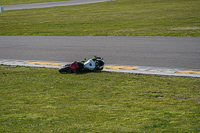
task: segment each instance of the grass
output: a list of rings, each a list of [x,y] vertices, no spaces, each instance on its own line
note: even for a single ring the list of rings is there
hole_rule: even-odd
[[[0,35],[50,35],[81,36],[200,36],[200,15],[200,1],[198,0],[115,0],[117,1],[112,1],[100,3],[82,5],[61,7],[57,7],[41,9],[18,10],[14,11],[5,11],[4,13],[0,13]]]
[[[49,2],[64,1],[68,1],[66,0],[1,0],[0,3],[0,5],[10,5],[19,4],[23,4],[38,3]]]
[[[147,76],[143,75],[106,72],[79,74],[59,74],[57,70],[53,69],[24,67],[18,67],[0,66],[0,132],[42,132],[46,133],[53,132],[159,132],[169,132],[173,133],[184,132],[200,132],[200,116],[200,79],[192,78],[170,77]]]

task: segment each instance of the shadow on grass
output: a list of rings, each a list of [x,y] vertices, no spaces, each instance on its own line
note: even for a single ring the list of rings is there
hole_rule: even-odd
[[[91,73],[103,73],[103,71],[84,71],[82,72],[69,72],[71,73],[65,72],[60,72],[60,74],[74,74],[79,75]]]

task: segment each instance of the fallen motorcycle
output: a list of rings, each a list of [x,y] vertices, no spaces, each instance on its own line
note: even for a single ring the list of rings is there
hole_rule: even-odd
[[[86,59],[82,61],[79,62],[75,61],[73,63],[69,64],[67,64],[63,67],[58,69],[59,72],[62,73],[71,73],[76,72],[74,73],[82,72],[86,72],[99,71],[103,70],[105,62],[104,64],[104,62],[103,58],[94,56],[95,57],[87,60]]]

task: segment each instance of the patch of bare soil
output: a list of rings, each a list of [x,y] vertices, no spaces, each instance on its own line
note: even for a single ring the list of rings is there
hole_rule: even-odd
[[[179,27],[175,28],[171,28],[171,30],[195,30],[200,29],[199,27]]]

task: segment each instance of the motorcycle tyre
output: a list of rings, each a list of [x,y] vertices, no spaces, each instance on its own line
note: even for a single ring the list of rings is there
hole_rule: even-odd
[[[104,69],[102,68],[101,69],[97,69],[95,70],[100,71]]]
[[[57,70],[61,73],[66,73],[64,72],[68,73],[72,73],[72,69],[71,71],[70,66],[64,66],[66,67],[60,68]]]

